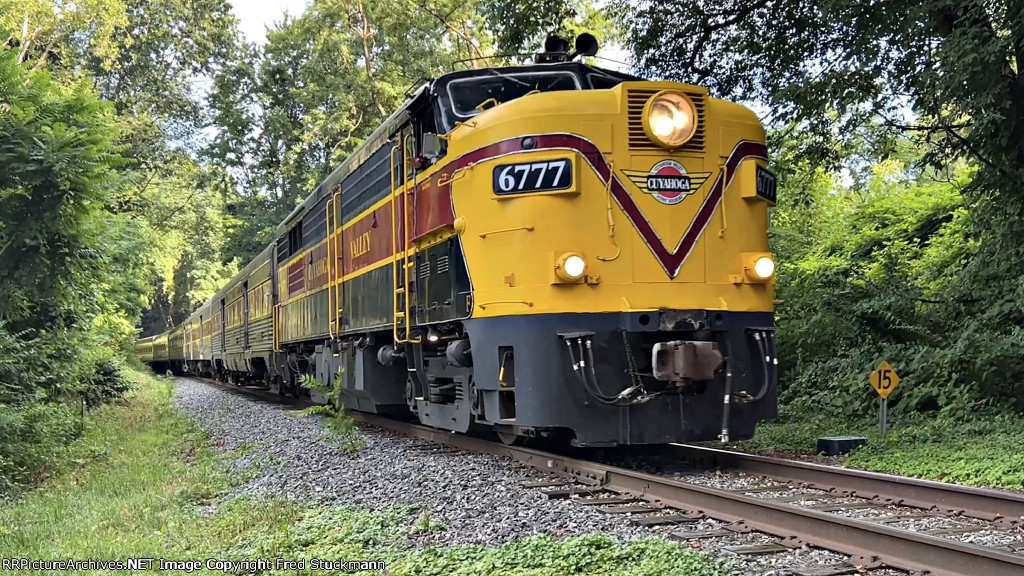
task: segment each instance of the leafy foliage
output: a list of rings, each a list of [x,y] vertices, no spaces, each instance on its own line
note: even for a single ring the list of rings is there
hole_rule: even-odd
[[[84,61],[90,61],[103,68],[109,68],[120,53],[120,47],[113,37],[115,29],[127,22],[124,3],[120,0],[81,0],[62,7],[43,0],[1,0],[0,5],[0,29],[13,32],[7,35],[6,44],[16,49],[18,61],[39,68],[47,65],[59,74],[74,74],[74,69]]]
[[[324,424],[336,437],[344,452],[353,453],[365,447],[366,443],[360,434],[355,420],[347,414],[341,400],[341,387],[337,385],[331,385],[323,383],[311,375],[303,374],[300,378],[300,386],[318,394],[326,399],[326,404],[314,406],[305,409],[299,412],[305,415],[315,414],[324,416]],[[344,369],[340,368],[334,378],[335,383],[341,382]]]
[[[582,32],[592,33],[602,42],[620,40],[620,29],[612,19],[617,14],[607,8],[600,10],[590,0],[497,0],[482,2],[482,9],[487,19],[488,28],[493,31],[494,39],[498,52],[506,54],[532,54],[541,49],[547,36],[553,34],[569,40],[572,49],[571,41]]]
[[[116,363],[119,353],[131,345],[134,331],[124,315],[137,314],[146,303],[136,294],[141,286],[134,275],[144,268],[140,229],[133,220],[112,214],[104,207],[117,183],[116,170],[123,162],[115,142],[117,131],[109,105],[101,102],[84,84],[59,85],[45,72],[31,71],[14,50],[0,50],[0,163],[0,291],[6,296],[0,303],[0,432],[10,439],[0,447],[0,489],[11,490],[16,484],[38,479],[79,426],[80,411],[58,402],[84,402],[90,406],[121,396],[127,389]]]
[[[970,170],[961,171],[953,180],[939,180],[934,172],[913,172],[906,163],[895,159],[868,166],[857,181],[844,186],[837,178],[807,164],[791,173],[782,172],[781,188],[795,192],[781,195],[781,205],[773,216],[774,244],[780,260],[778,294],[783,303],[777,313],[784,400],[798,410],[829,409],[852,416],[863,414],[875,392],[865,385],[865,376],[885,357],[905,379],[896,409],[928,409],[958,405],[992,396],[996,389],[967,390],[957,375],[963,373],[962,355],[948,349],[956,335],[956,319],[949,317],[948,291],[976,250],[968,213],[958,189],[971,177]],[[820,305],[826,294],[830,305]]]
[[[983,185],[1019,197],[1024,149],[1024,78],[1018,65],[1024,56],[1024,11],[1018,1],[978,2],[971,0],[902,0],[880,4],[834,0],[819,2],[768,0],[731,0],[727,1],[677,0],[645,4],[632,16],[636,53],[646,70],[669,77],[707,85],[722,97],[755,100],[768,105],[774,119],[797,120],[804,131],[805,149],[818,159],[843,160],[833,143],[858,137],[869,122],[880,119],[888,129],[924,134],[930,147],[929,159],[942,166],[960,157],[970,157],[983,163]]]

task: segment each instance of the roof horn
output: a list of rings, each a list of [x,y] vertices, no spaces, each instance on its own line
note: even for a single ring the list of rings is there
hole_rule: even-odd
[[[594,56],[598,53],[599,45],[597,39],[591,34],[583,32],[577,37],[575,43],[575,50],[567,59],[572,60],[581,55],[584,56]]]

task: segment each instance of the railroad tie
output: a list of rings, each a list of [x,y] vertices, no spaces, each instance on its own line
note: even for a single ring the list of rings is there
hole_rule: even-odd
[[[853,503],[823,503],[806,506],[806,508],[825,512],[831,512],[850,509],[859,509],[874,508],[878,506],[870,502],[855,502]]]
[[[566,486],[575,484],[575,480],[564,479],[562,480],[551,480],[529,481],[523,481],[520,485],[525,488],[541,488]]]
[[[695,531],[680,530],[670,533],[669,537],[675,540],[682,541],[730,536],[738,533],[723,529],[708,529],[706,530],[693,530]]]
[[[645,513],[657,511],[659,509],[653,506],[641,505],[625,505],[623,506],[600,506],[596,508],[599,512],[610,514],[622,514]]]
[[[835,564],[827,565],[797,566],[790,569],[794,576],[839,576],[856,573],[860,570],[852,564],[845,562]]]
[[[603,488],[599,487],[577,486],[566,488],[560,488],[541,492],[547,499],[566,499],[573,495],[597,495],[608,492]]]
[[[722,551],[736,555],[766,555],[789,551],[790,548],[777,541],[765,543],[733,546],[726,546],[722,548]]]
[[[680,514],[666,514],[664,515],[641,516],[633,518],[634,523],[641,526],[654,526],[670,524],[683,524],[696,522],[702,519],[704,515],[695,516]]]
[[[583,506],[610,505],[630,504],[637,501],[637,499],[632,497],[590,497],[588,498],[581,498],[571,499],[572,502],[578,505]]]

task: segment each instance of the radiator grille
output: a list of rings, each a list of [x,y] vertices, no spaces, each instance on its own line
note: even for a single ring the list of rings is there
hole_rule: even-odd
[[[649,139],[645,132],[642,120],[643,107],[651,97],[662,90],[656,89],[635,89],[627,91],[628,135],[629,148],[633,150],[663,150],[663,148]],[[705,134],[704,119],[706,99],[706,95],[701,93],[684,92],[693,101],[696,111],[697,128],[693,137],[677,150],[703,153],[705,149]]]

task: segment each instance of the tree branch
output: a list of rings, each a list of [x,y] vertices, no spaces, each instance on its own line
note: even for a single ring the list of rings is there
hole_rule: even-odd
[[[706,45],[711,39],[714,33],[737,24],[741,22],[755,11],[767,5],[769,0],[757,0],[750,4],[732,11],[722,11],[713,16],[725,15],[731,12],[732,16],[720,21],[703,25],[701,32],[694,44],[686,63],[687,68],[698,72],[701,78],[705,78],[711,74],[711,70],[699,67],[696,63],[698,56],[702,54]]]
[[[368,86],[373,100],[382,118],[387,116],[387,110],[381,102],[379,98],[373,71],[373,65],[374,59],[372,55],[371,43],[370,41],[373,35],[368,13],[363,2],[358,2],[357,4],[361,21],[361,27],[352,26],[360,37],[362,42],[364,57],[364,63],[368,81]]]

